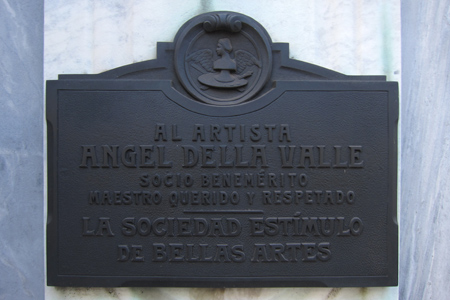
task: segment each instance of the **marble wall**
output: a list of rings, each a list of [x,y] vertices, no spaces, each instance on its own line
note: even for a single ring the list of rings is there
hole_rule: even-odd
[[[192,0],[184,1],[134,1],[116,0],[112,1],[70,0],[63,1],[45,0],[45,79],[56,79],[57,74],[84,73],[97,73],[126,64],[156,58],[156,42],[161,41],[172,41],[177,31],[182,24],[194,16],[208,11],[229,10],[235,11],[248,15],[258,21],[268,30],[273,42],[290,42],[290,57],[298,59],[350,75],[387,75],[389,80],[400,81],[400,0],[371,1],[367,0],[357,2],[346,0],[323,1],[291,0],[272,1],[268,0],[260,1],[253,0],[205,1]]]
[[[401,116],[402,137],[401,200],[401,230],[400,293],[404,299],[447,299],[450,294],[449,276],[450,272],[449,249],[447,243],[450,230],[450,22],[450,1],[403,1],[402,6],[402,22],[403,26],[402,39],[402,60],[403,80]]]
[[[44,295],[44,270],[43,195],[44,186],[43,134],[44,125],[43,118],[43,1],[6,1],[0,1],[0,200],[0,299],[42,299]]]
[[[446,241],[446,235],[450,226],[449,215],[450,146],[449,99],[450,1],[403,1],[400,20],[400,0],[328,1],[141,1],[47,0],[43,1],[1,0],[0,6],[0,191],[3,196],[0,200],[0,299],[44,299],[44,212],[45,174],[43,148],[45,135],[43,113],[43,5],[45,1],[45,79],[55,79],[57,74],[80,73],[97,73],[122,65],[155,58],[156,41],[171,41],[180,25],[199,13],[215,10],[235,10],[251,16],[265,27],[275,42],[289,42],[293,58],[317,64],[350,75],[386,74],[389,80],[402,81],[401,122],[401,178],[401,193],[400,288],[290,289],[221,289],[137,288],[103,289],[45,287],[46,299],[398,299],[445,299],[450,291]],[[402,28],[402,51],[400,51],[400,21]],[[400,70],[400,52],[403,66]]]

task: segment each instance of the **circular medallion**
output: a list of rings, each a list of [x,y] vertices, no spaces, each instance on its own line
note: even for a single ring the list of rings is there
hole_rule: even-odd
[[[244,15],[230,12],[217,12],[199,15],[183,25],[175,37],[175,68],[179,79],[184,88],[196,99],[209,104],[218,105],[235,105],[249,100],[263,88],[271,75],[272,61],[270,37],[262,26],[252,19]]]

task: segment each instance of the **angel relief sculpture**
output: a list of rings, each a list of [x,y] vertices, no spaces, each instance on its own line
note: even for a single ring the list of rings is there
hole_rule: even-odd
[[[207,89],[210,87],[231,89],[236,88],[240,91],[244,91],[248,82],[247,78],[253,75],[253,71],[249,69],[253,66],[261,68],[261,62],[253,55],[247,51],[243,50],[235,50],[233,59],[233,50],[230,39],[226,38],[223,38],[218,41],[216,52],[219,57],[217,60],[213,60],[213,52],[209,49],[202,49],[195,52],[188,56],[186,60],[191,66],[203,74],[198,77],[198,81],[202,84],[201,89]]]

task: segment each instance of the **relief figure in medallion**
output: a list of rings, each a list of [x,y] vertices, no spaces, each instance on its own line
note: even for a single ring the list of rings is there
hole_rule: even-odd
[[[198,77],[198,81],[203,85],[205,90],[210,87],[215,88],[222,88],[231,89],[236,88],[242,92],[249,81],[245,79],[253,75],[253,70],[247,70],[249,67],[256,66],[261,69],[261,63],[254,55],[244,50],[237,50],[233,52],[233,48],[229,38],[222,38],[218,40],[216,51],[219,58],[213,61],[213,52],[209,49],[198,50],[187,57],[187,62],[194,68],[203,73],[203,74]]]

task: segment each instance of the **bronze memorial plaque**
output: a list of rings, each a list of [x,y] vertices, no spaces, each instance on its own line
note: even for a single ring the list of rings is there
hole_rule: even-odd
[[[214,12],[197,16],[183,25],[172,43],[158,43],[157,59],[131,64],[96,75],[60,75],[59,80],[47,81],[48,161],[49,185],[47,239],[48,285],[60,286],[185,286],[189,287],[386,286],[397,285],[398,227],[396,222],[398,89],[397,82],[387,82],[385,76],[349,76],[289,58],[288,44],[272,42],[266,30],[253,19],[235,12]]]

